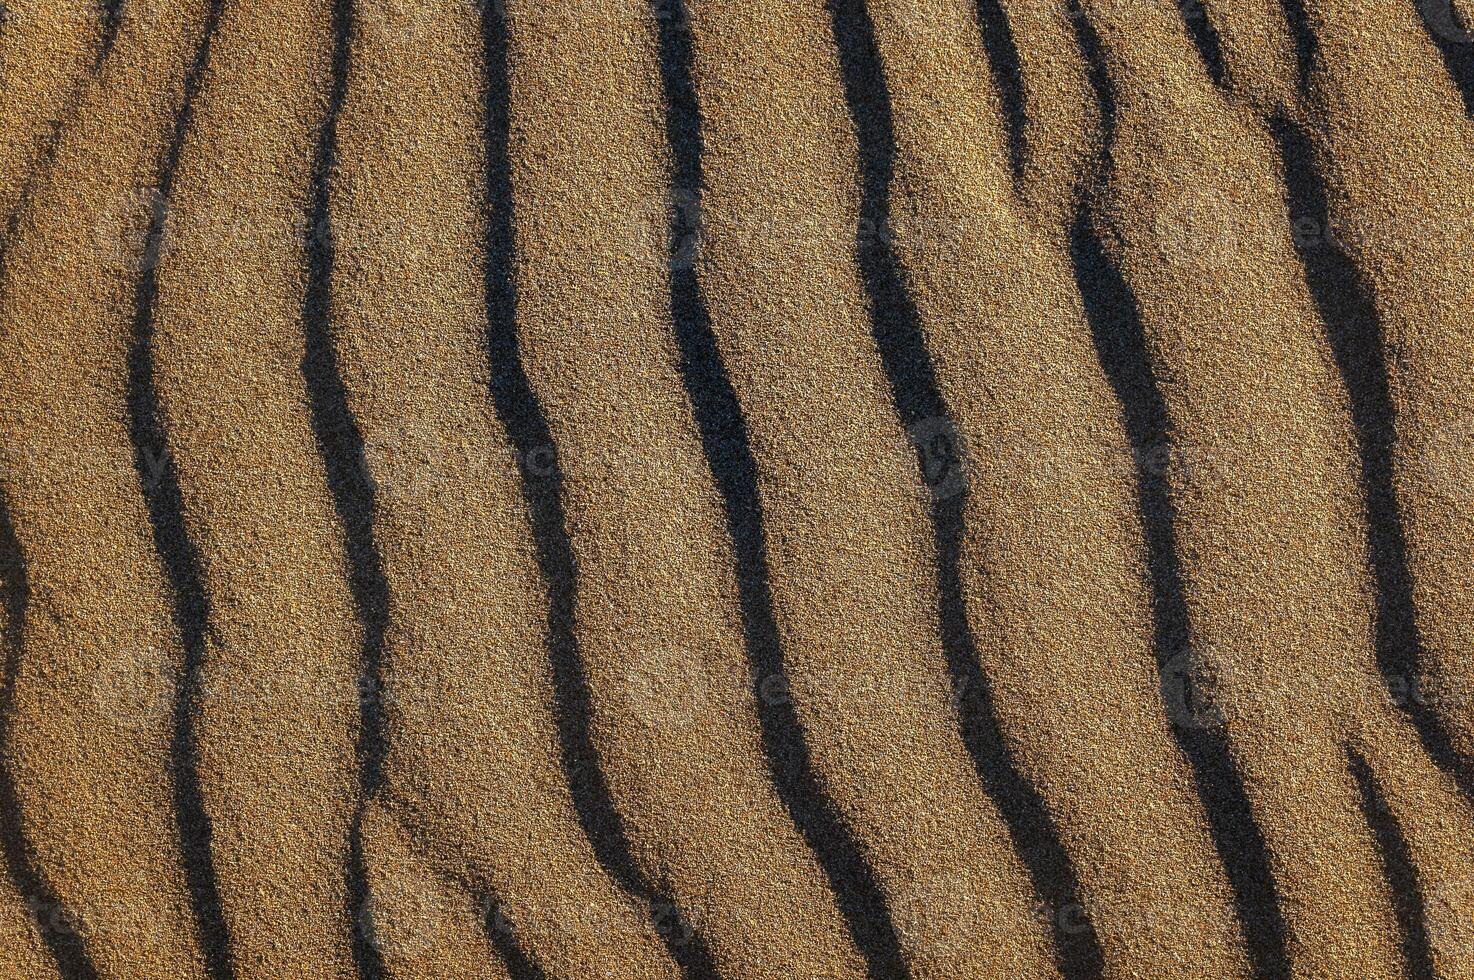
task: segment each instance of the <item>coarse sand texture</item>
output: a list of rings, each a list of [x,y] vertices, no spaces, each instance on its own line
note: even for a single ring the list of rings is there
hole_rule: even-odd
[[[0,0],[0,980],[1474,980],[1474,2],[1426,0]]]

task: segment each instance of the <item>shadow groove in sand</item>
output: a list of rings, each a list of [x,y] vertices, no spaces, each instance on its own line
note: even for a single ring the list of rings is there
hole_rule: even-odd
[[[941,639],[959,704],[959,729],[985,790],[997,805],[1039,897],[1049,910],[1056,957],[1063,974],[1071,978],[1099,976],[1104,966],[1099,941],[1079,899],[1074,869],[1043,800],[1020,772],[1003,738],[988,679],[981,667],[974,636],[967,621],[961,574],[964,492],[943,498],[939,493],[933,500],[930,513],[935,538]],[[947,415],[915,308],[887,234],[895,148],[890,102],[871,20],[863,0],[827,0],[838,48],[846,101],[856,132],[862,176],[861,218],[856,246],[857,260],[871,308],[872,328],[897,412],[910,432],[920,424],[946,423]],[[953,459],[943,478],[962,462]],[[881,229],[881,234],[867,234],[864,229]],[[931,470],[921,458],[923,474]]]
[[[0,602],[6,613],[6,630],[0,641],[5,644],[3,678],[0,682],[0,846],[10,881],[25,902],[62,980],[97,980],[98,974],[70,912],[63,905],[41,869],[36,866],[33,849],[26,836],[9,751],[9,736],[12,729],[14,687],[20,663],[30,591],[29,581],[21,545],[15,533],[8,500],[0,490]]]
[[[1009,19],[999,0],[976,0],[975,7],[977,24],[996,90],[999,95],[1006,131],[1010,169],[1015,182],[1022,179],[1028,152],[1027,129],[1027,96],[1023,81],[1020,56]]]
[[[4,283],[8,276],[7,272],[9,249],[19,225],[30,210],[35,192],[52,169],[63,130],[63,121],[59,119],[51,123],[50,131],[40,157],[27,174],[15,207],[7,218],[3,237],[0,241],[0,283]],[[68,101],[66,116],[73,114],[76,108],[76,98]]]
[[[546,980],[546,973],[521,946],[510,924],[500,912],[500,902],[494,894],[486,897],[486,912],[483,922],[488,939],[505,967],[511,980]]]
[[[1286,21],[1295,52],[1298,90],[1303,94],[1306,92],[1314,65],[1319,55],[1319,44],[1310,25],[1309,17],[1302,0],[1280,0],[1280,6]]]
[[[1190,627],[1184,593],[1184,574],[1176,554],[1175,509],[1165,475],[1149,463],[1171,439],[1167,409],[1150,367],[1141,328],[1133,311],[1135,303],[1126,284],[1110,264],[1083,214],[1072,232],[1073,261],[1100,362],[1118,399],[1135,461],[1138,501],[1146,545],[1156,656],[1165,698],[1178,699],[1178,692],[1166,693],[1169,685],[1179,684],[1191,648]],[[1284,926],[1267,846],[1254,817],[1224,734],[1212,728],[1195,728],[1170,719],[1173,738],[1190,765],[1198,795],[1203,802],[1216,851],[1226,871],[1256,977],[1288,977]]]
[[[1326,336],[1348,395],[1359,455],[1360,481],[1366,514],[1368,556],[1375,585],[1375,652],[1378,666],[1394,693],[1422,676],[1422,643],[1417,622],[1405,532],[1395,485],[1396,411],[1391,394],[1384,339],[1369,286],[1331,234],[1323,234],[1310,244],[1297,235],[1296,244],[1308,287],[1326,329]],[[1326,190],[1317,168],[1312,144],[1298,124],[1281,114],[1271,126],[1282,156],[1290,220],[1307,219],[1317,228],[1330,229]],[[1454,778],[1468,801],[1474,801],[1474,761],[1458,751],[1441,721],[1419,697],[1396,698],[1434,764]]]
[[[1172,428],[1166,401],[1153,371],[1136,298],[1124,278],[1107,257],[1088,217],[1087,200],[1082,202],[1069,236],[1072,264],[1099,361],[1121,409],[1123,423],[1133,455],[1140,517],[1145,541],[1154,633],[1153,642],[1164,698],[1171,704],[1179,695],[1167,686],[1179,684],[1192,655],[1192,632],[1185,595],[1185,577],[1176,548],[1176,510],[1167,476],[1158,466],[1148,464],[1171,442]],[[1286,930],[1267,844],[1257,823],[1223,730],[1168,718],[1172,735],[1192,770],[1196,790],[1203,803],[1216,852],[1226,872],[1256,978],[1289,977]],[[1087,76],[1101,108],[1102,129],[1101,169],[1095,178],[1103,183],[1110,178],[1116,106],[1100,42],[1088,20],[1075,19],[1077,42],[1088,66]]]
[[[5,281],[9,247],[19,225],[29,211],[35,191],[50,174],[66,122],[75,116],[82,96],[91,82],[96,78],[112,49],[120,24],[120,8],[124,0],[110,0],[118,9],[111,6],[104,8],[103,35],[90,72],[77,82],[66,101],[64,111],[50,123],[49,132],[39,157],[31,166],[26,175],[17,203],[6,219],[4,234],[0,239],[0,285]],[[3,29],[5,6],[0,2],[0,29]]]
[[[1464,22],[1452,0],[1411,0],[1417,5],[1422,23],[1439,54],[1450,77],[1459,90],[1467,116],[1474,119],[1474,24]]]
[[[510,163],[510,101],[507,20],[502,0],[489,0],[480,6],[485,75],[483,80],[486,214],[486,339],[491,394],[497,416],[513,444],[535,544],[537,561],[548,593],[547,653],[552,667],[560,757],[578,818],[600,864],[620,887],[646,905],[667,949],[687,978],[714,977],[717,973],[704,939],[682,916],[677,905],[642,873],[634,860],[622,819],[612,799],[591,730],[592,694],[576,637],[577,571],[563,504],[563,477],[549,423],[521,361],[516,315],[514,199]]]
[[[87,86],[99,73],[114,45],[121,26],[123,0],[102,0],[99,7],[102,31],[90,73],[79,79],[65,103],[65,111],[49,125],[50,131],[38,159],[31,167],[25,178],[17,203],[6,219],[4,237],[0,241],[0,283],[5,279],[5,268],[9,245],[20,223],[28,212],[34,192],[50,172],[66,121],[75,115],[81,97]],[[0,30],[2,30],[7,12],[4,4],[0,2]]]
[[[188,533],[178,475],[170,451],[154,378],[153,358],[154,304],[157,293],[157,273],[175,174],[225,0],[214,0],[209,6],[198,48],[185,79],[183,98],[160,162],[153,212],[144,242],[134,300],[131,349],[128,358],[127,404],[134,461],[147,507],[155,548],[169,588],[174,623],[183,647],[183,662],[175,697],[171,754],[174,803],[186,880],[202,953],[212,980],[231,980],[234,975],[230,938],[221,905],[213,857],[211,820],[201,793],[195,727],[210,615],[210,600],[204,586],[199,552]]]
[[[1430,942],[1426,926],[1424,899],[1407,841],[1396,817],[1391,811],[1366,760],[1353,748],[1348,750],[1348,770],[1357,783],[1361,796],[1361,809],[1375,837],[1400,935],[1406,980],[1432,980],[1436,975]]]
[[[777,677],[787,689],[787,673],[771,596],[765,534],[756,465],[738,397],[724,367],[694,265],[700,232],[699,209],[703,188],[701,115],[692,78],[693,51],[683,2],[675,0],[674,16],[657,16],[668,140],[673,158],[673,193],[693,196],[672,201],[670,283],[672,320],[681,356],[681,374],[700,432],[704,454],[721,496],[734,559],[746,651],[752,666],[754,694],[767,766],[778,795],[824,871],[849,930],[874,979],[909,977],[885,897],[855,838],[816,779],[803,727],[791,702],[763,696],[763,684]]]
[[[1220,36],[1201,0],[1181,0],[1176,5],[1182,22],[1197,51],[1210,80],[1219,88],[1226,88],[1228,84],[1227,68]]]
[[[126,0],[98,0],[98,10],[101,20],[101,31],[99,49],[94,62],[94,70],[100,67],[113,48],[121,28]]]
[[[366,807],[383,782],[384,761],[387,751],[386,720],[382,701],[384,644],[389,614],[388,584],[373,533],[376,505],[374,489],[367,470],[361,429],[350,407],[338,362],[332,319],[332,285],[336,256],[330,208],[331,182],[337,162],[337,121],[347,90],[353,27],[353,0],[333,0],[331,22],[333,37],[330,90],[312,164],[305,243],[306,279],[301,313],[304,347],[301,369],[309,394],[310,420],[325,470],[328,489],[342,527],[354,612],[364,633],[359,654],[359,731],[355,747],[359,794],[351,820],[344,882],[351,949],[357,973],[364,980],[381,980],[385,970],[372,927],[370,894],[363,843],[362,823]]]

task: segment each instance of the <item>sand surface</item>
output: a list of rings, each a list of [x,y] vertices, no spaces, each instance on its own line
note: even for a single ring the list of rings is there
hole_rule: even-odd
[[[4,0],[0,24],[0,980],[343,980],[815,978],[1474,978],[1474,10],[1461,0]]]

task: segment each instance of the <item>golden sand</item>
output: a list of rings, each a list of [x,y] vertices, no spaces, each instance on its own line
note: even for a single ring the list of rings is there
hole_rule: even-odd
[[[597,0],[7,0],[0,30],[0,979],[528,978],[1464,977],[1474,969],[1474,337],[1474,11],[1444,0]]]

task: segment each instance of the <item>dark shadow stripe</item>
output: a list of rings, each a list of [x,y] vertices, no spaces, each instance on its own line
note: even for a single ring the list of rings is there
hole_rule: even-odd
[[[24,900],[62,980],[95,980],[99,976],[77,927],[76,919],[60,900],[43,871],[37,865],[33,847],[27,837],[10,752],[10,736],[14,723],[14,694],[25,634],[25,622],[30,596],[29,578],[21,546],[15,533],[9,503],[0,490],[0,601],[6,612],[4,679],[0,684],[0,845],[11,882]]]
[[[15,207],[6,218],[4,234],[0,241],[0,287],[6,282],[9,249],[17,229],[31,208],[33,196],[38,188],[51,173],[65,123],[76,116],[88,85],[95,80],[112,49],[118,27],[107,20],[109,8],[104,7],[104,34],[90,73],[77,82],[65,102],[65,109],[59,117],[51,122],[42,150],[35,164],[28,171]],[[123,0],[109,0],[120,6]],[[4,8],[0,6],[0,17]]]
[[[26,835],[20,801],[8,753],[9,735],[13,721],[14,685],[19,668],[29,590],[24,559],[11,522],[8,504],[0,493],[0,588],[9,618],[5,674],[0,694],[0,843],[9,876],[23,898],[62,980],[94,980],[98,975],[78,928],[86,928],[63,904],[44,874],[37,866],[33,848]],[[21,221],[29,213],[35,192],[53,168],[65,120],[75,114],[81,96],[113,47],[107,17],[109,6],[104,6],[104,40],[94,60],[93,72],[77,84],[66,103],[67,111],[52,123],[39,159],[28,171],[17,204],[5,221],[4,237],[0,241],[0,286],[7,282],[9,250]],[[0,23],[12,15],[0,4]],[[108,4],[121,4],[122,0],[104,0]]]
[[[1474,119],[1474,25],[1466,24],[1451,0],[1412,0],[1430,41],[1434,44],[1449,76],[1459,91],[1466,115]],[[1280,0],[1296,50],[1299,87],[1302,93],[1308,91],[1312,75],[1320,56],[1320,50],[1303,0]]]
[[[1404,962],[1404,976],[1409,980],[1432,980],[1436,976],[1430,940],[1426,927],[1424,898],[1407,840],[1398,821],[1381,792],[1377,782],[1366,761],[1355,748],[1348,750],[1348,769],[1358,785],[1361,796],[1360,804],[1364,816],[1375,837],[1399,930]]]
[[[63,127],[61,119],[52,122],[40,158],[27,174],[15,207],[6,219],[4,237],[0,239],[0,286],[8,286],[8,264],[10,249],[20,224],[30,212],[35,194],[44,179],[52,171]],[[74,99],[69,101],[69,110],[76,110]]]
[[[856,840],[816,778],[802,723],[785,692],[789,689],[784,655],[773,610],[765,536],[756,465],[738,397],[724,367],[694,266],[700,239],[699,207],[704,186],[702,121],[693,79],[693,50],[683,0],[651,0],[659,28],[659,41],[666,110],[666,133],[673,159],[670,243],[670,293],[673,325],[680,350],[682,377],[701,435],[704,454],[723,500],[725,521],[733,546],[746,653],[750,661],[766,764],[777,792],[828,879],[849,930],[874,979],[909,977],[884,895]]]
[[[999,0],[976,0],[975,7],[977,23],[1003,113],[1009,152],[1010,169],[1015,182],[1022,179],[1028,152],[1027,123],[1027,98],[1018,50],[1009,20]]]
[[[1110,147],[1115,137],[1116,125],[1116,103],[1102,42],[1081,6],[1081,0],[1066,0],[1066,7],[1071,23],[1077,46],[1085,62],[1086,79],[1096,100],[1101,114],[1100,118],[1101,134],[1100,140],[1102,160],[1097,162],[1110,165]],[[1097,174],[1096,179],[1103,179],[1103,175]]]
[[[182,642],[183,662],[174,705],[174,730],[171,746],[174,803],[186,879],[199,940],[209,974],[215,980],[230,980],[234,975],[230,936],[222,910],[212,851],[212,824],[201,792],[195,728],[211,613],[199,552],[188,531],[177,472],[169,446],[155,382],[153,359],[154,315],[158,269],[175,174],[222,11],[224,0],[211,0],[199,44],[184,81],[183,97],[159,163],[159,174],[134,297],[133,339],[128,359],[127,403],[134,461],[147,506],[155,548],[170,591],[174,624]]]
[[[1178,0],[1176,5],[1183,24],[1189,35],[1212,82],[1219,88],[1226,88],[1228,84],[1228,74],[1220,35],[1209,17],[1202,0]]]
[[[511,980],[546,980],[546,973],[521,946],[512,924],[501,911],[499,900],[493,894],[485,898],[486,912],[484,923],[488,939],[505,967]]]
[[[1280,0],[1281,5],[1295,50],[1297,70],[1298,87],[1302,94],[1308,90],[1312,72],[1319,56],[1319,45],[1311,26],[1303,0]]]
[[[112,50],[121,28],[126,0],[98,0],[98,10],[101,22],[101,31],[99,49],[94,61],[94,69],[99,68]]]
[[[871,308],[872,328],[897,412],[919,446],[919,465],[935,493],[931,513],[937,556],[941,638],[958,703],[961,734],[985,788],[999,808],[1036,891],[1049,911],[1059,969],[1069,978],[1100,976],[1103,964],[1098,938],[1078,896],[1076,875],[1045,803],[1020,771],[1002,735],[989,680],[981,666],[965,607],[961,571],[964,489],[956,485],[963,478],[951,445],[942,445],[939,473],[937,444],[956,442],[912,300],[906,289],[888,232],[895,143],[890,101],[872,23],[863,0],[828,0],[842,71],[846,101],[856,132],[863,180],[861,210],[856,246],[858,263]]]
[[[385,806],[384,815],[395,823],[405,836],[411,852],[424,866],[421,878],[439,878],[445,888],[456,888],[475,898],[476,906],[481,910],[480,921],[488,942],[506,968],[512,980],[545,980],[547,974],[519,941],[515,924],[503,911],[501,897],[474,874],[453,866],[444,856],[433,857],[440,850],[424,836],[418,821],[418,807],[395,793],[391,785],[378,798]],[[372,929],[372,921],[365,924]]]
[[[1415,727],[1424,748],[1437,766],[1455,779],[1468,800],[1474,800],[1474,761],[1458,751],[1443,723],[1422,697],[1423,647],[1417,620],[1403,519],[1396,491],[1394,469],[1397,411],[1391,394],[1385,342],[1370,288],[1338,241],[1330,222],[1326,191],[1311,141],[1299,125],[1281,113],[1271,125],[1281,155],[1291,228],[1307,285],[1326,329],[1326,336],[1348,395],[1357,440],[1361,486],[1366,514],[1368,556],[1376,590],[1375,647],[1377,663],[1392,696]]]
[[[359,793],[349,829],[348,853],[344,874],[351,947],[357,973],[364,980],[378,980],[384,976],[384,963],[374,936],[362,825],[365,809],[382,783],[387,744],[385,711],[382,703],[384,646],[389,614],[389,590],[373,531],[376,509],[375,490],[366,466],[362,431],[350,405],[339,365],[333,321],[332,285],[336,260],[336,240],[331,218],[331,182],[337,168],[337,122],[346,95],[352,54],[354,0],[333,0],[331,23],[333,42],[328,104],[318,135],[311,172],[305,244],[306,280],[301,313],[304,342],[301,370],[308,389],[311,425],[325,469],[327,484],[342,529],[355,614],[364,634],[359,654],[359,730],[355,748]]]
[[[1167,403],[1154,372],[1136,297],[1118,269],[1110,262],[1082,206],[1070,233],[1072,264],[1099,361],[1121,408],[1122,420],[1133,455],[1139,510],[1144,534],[1154,629],[1153,642],[1164,700],[1174,740],[1189,763],[1199,797],[1203,802],[1216,852],[1225,869],[1256,977],[1289,977],[1285,927],[1268,847],[1256,821],[1220,721],[1190,700],[1199,694],[1191,686],[1197,667],[1176,536],[1177,514],[1162,454],[1171,452],[1173,433]],[[1102,159],[1097,181],[1110,180],[1117,105],[1099,39],[1086,19],[1076,18],[1077,42],[1089,66],[1088,75],[1102,112]]]
[[[1071,232],[1072,261],[1100,362],[1118,400],[1135,463],[1139,511],[1144,531],[1154,627],[1154,649],[1173,737],[1191,767],[1197,791],[1204,804],[1216,852],[1225,869],[1256,977],[1289,977],[1285,946],[1285,929],[1267,845],[1256,823],[1226,738],[1213,717],[1191,701],[1198,694],[1191,686],[1196,667],[1175,532],[1176,513],[1161,456],[1172,446],[1171,427],[1164,398],[1152,372],[1134,295],[1108,259],[1083,212]]]
[[[1459,90],[1467,115],[1474,119],[1474,24],[1469,24],[1459,13],[1452,0],[1414,0],[1425,29],[1436,48],[1451,79]]]
[[[682,916],[674,901],[646,877],[634,861],[621,817],[612,798],[591,731],[592,695],[576,636],[577,571],[563,504],[563,474],[547,417],[522,365],[516,320],[514,196],[511,177],[508,29],[502,1],[490,0],[481,6],[485,74],[483,96],[487,210],[485,283],[487,304],[486,338],[491,394],[498,417],[515,448],[524,497],[529,511],[539,567],[549,595],[547,650],[553,672],[561,761],[579,820],[601,865],[624,890],[646,905],[670,954],[688,978],[716,976],[706,941]]]

